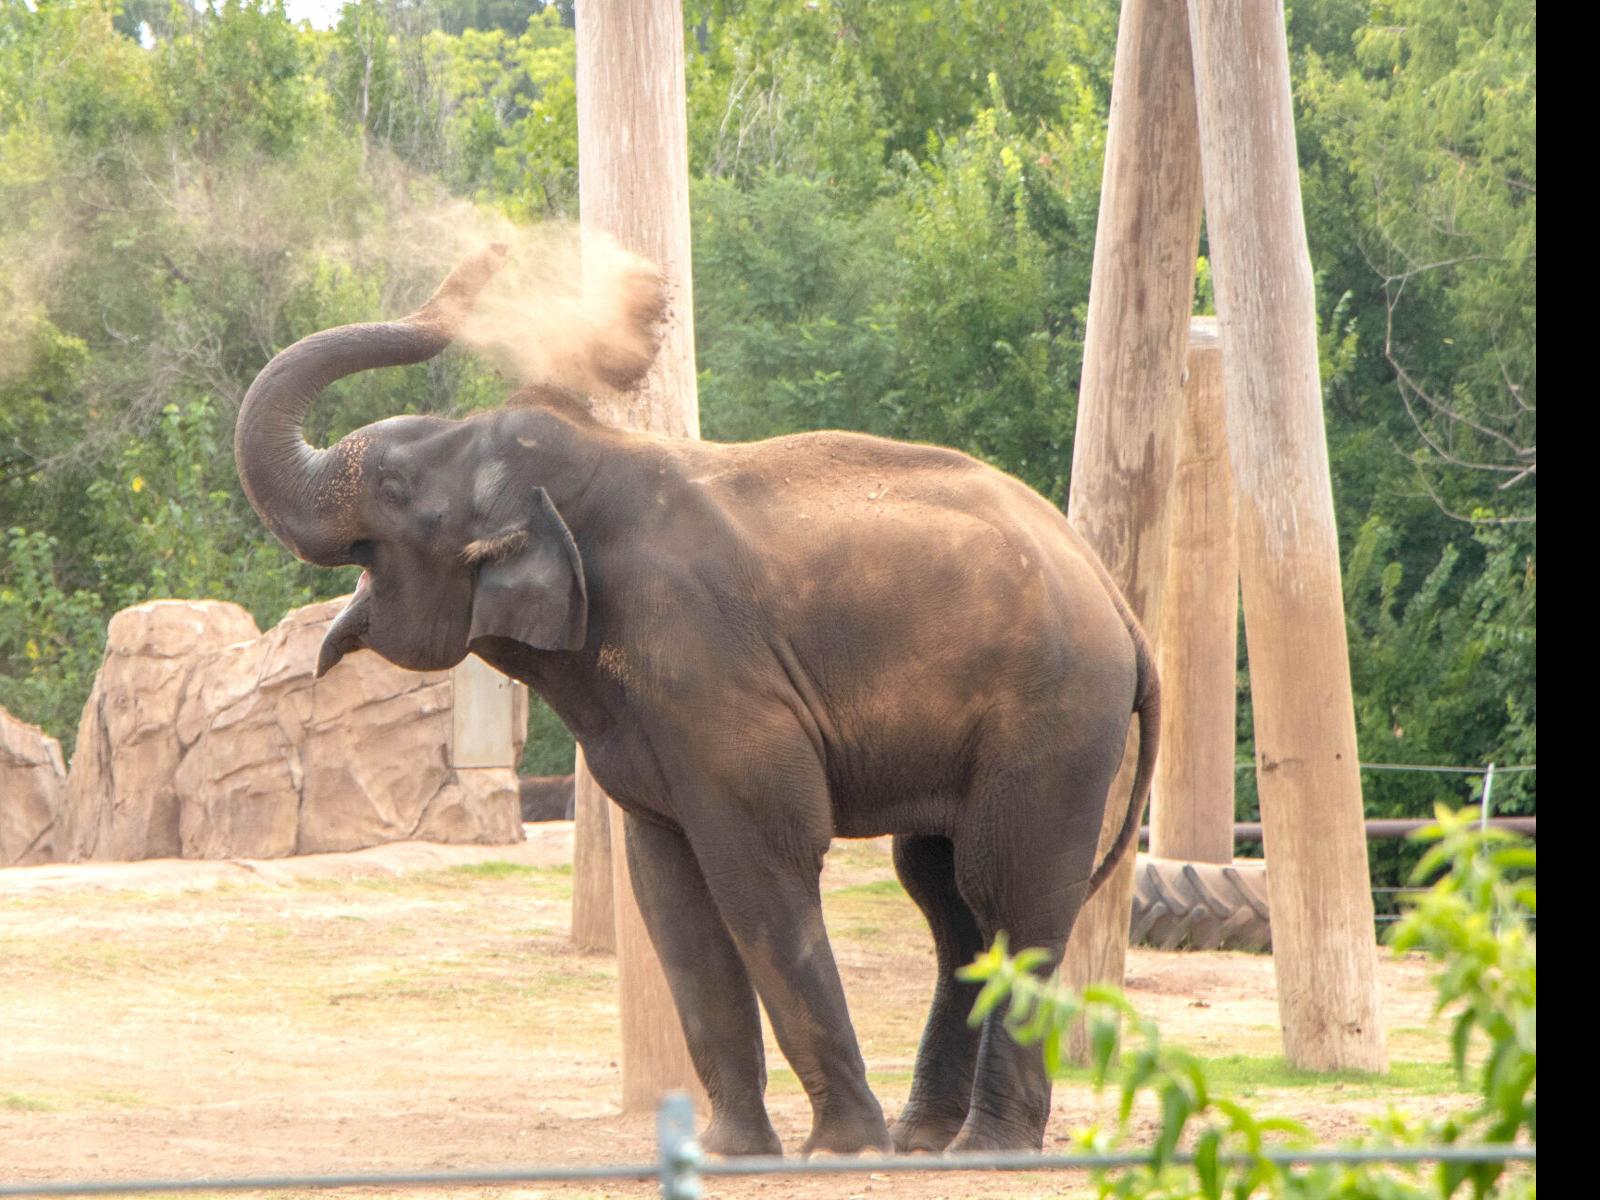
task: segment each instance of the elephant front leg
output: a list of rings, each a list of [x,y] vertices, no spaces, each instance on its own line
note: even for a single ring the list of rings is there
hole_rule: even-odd
[[[664,969],[694,1066],[712,1104],[712,1121],[700,1139],[706,1150],[727,1155],[777,1155],[783,1150],[763,1103],[766,1075],[762,1034],[755,992],[734,943],[715,906],[691,847],[680,833],[629,814],[625,816],[626,853],[633,887],[645,925]]]
[[[813,1125],[801,1154],[826,1151],[848,1155],[869,1149],[888,1151],[892,1147],[881,1106],[868,1087],[865,1067],[848,1014],[843,988],[823,923],[819,879],[822,849],[804,861],[773,850],[762,837],[728,838],[697,841],[710,890],[744,960],[769,1015],[780,1046],[808,1094],[813,1110]]]

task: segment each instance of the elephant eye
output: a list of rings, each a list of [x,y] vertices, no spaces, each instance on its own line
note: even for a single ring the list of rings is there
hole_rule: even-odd
[[[387,503],[397,505],[404,503],[406,496],[406,490],[399,480],[389,476],[381,481],[378,489],[380,497]]]

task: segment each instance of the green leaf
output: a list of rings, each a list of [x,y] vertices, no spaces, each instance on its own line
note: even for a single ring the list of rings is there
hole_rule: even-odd
[[[1120,1035],[1119,1024],[1114,1020],[1098,1018],[1091,1021],[1090,1032],[1091,1054],[1094,1079],[1098,1082],[1106,1078],[1111,1063],[1116,1054]]]
[[[1157,1164],[1163,1166],[1169,1162],[1192,1111],[1189,1096],[1182,1088],[1173,1083],[1168,1083],[1161,1091],[1162,1123],[1152,1153]]]
[[[1222,1182],[1219,1159],[1221,1136],[1216,1129],[1207,1129],[1197,1140],[1195,1147],[1194,1167],[1201,1186],[1201,1194],[1208,1200],[1220,1200],[1222,1192]]]
[[[1012,985],[1010,979],[1004,976],[996,975],[988,980],[976,999],[968,1020],[969,1026],[978,1026],[1008,994]]]

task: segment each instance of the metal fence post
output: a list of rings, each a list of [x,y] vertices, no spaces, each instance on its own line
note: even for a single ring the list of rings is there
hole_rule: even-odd
[[[695,1134],[695,1111],[693,1103],[687,1093],[675,1091],[663,1096],[658,1107],[657,1120],[661,1190],[662,1200],[702,1200],[702,1187],[698,1169],[702,1153]]]
[[[1480,829],[1486,831],[1488,827],[1491,811],[1491,800],[1492,788],[1496,767],[1492,761],[1487,768],[1481,802],[1481,812]]]

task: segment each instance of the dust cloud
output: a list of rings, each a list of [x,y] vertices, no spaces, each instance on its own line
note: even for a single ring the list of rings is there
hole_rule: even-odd
[[[641,381],[655,358],[665,301],[660,274],[651,263],[623,249],[608,237],[565,225],[526,230],[510,241],[507,265],[492,281],[464,323],[459,340],[481,352],[522,382],[554,384],[586,395],[609,388],[623,391]]]
[[[519,224],[497,210],[465,200],[387,154],[373,151],[352,174],[343,164],[255,161],[217,169],[176,158],[160,172],[136,172],[120,191],[64,197],[57,209],[39,208],[17,227],[0,229],[0,384],[28,373],[62,309],[70,332],[79,326],[90,355],[129,359],[105,398],[119,425],[160,409],[177,385],[193,385],[236,407],[250,378],[238,373],[239,345],[223,346],[195,313],[227,313],[217,324],[237,330],[244,346],[268,356],[309,329],[286,329],[285,313],[305,314],[308,300],[347,320],[395,320],[419,306],[459,262],[498,242],[508,247],[507,261],[484,292],[456,339],[517,384],[548,384],[586,395],[631,388],[642,379],[655,357],[667,297],[656,266],[569,220]],[[142,299],[103,304],[68,289],[101,271],[150,290]],[[94,212],[113,214],[119,226],[141,231],[113,252],[78,232]],[[162,293],[178,283],[190,291],[195,312],[165,304]],[[130,310],[144,314],[148,324],[114,328]]]
[[[457,342],[473,349],[518,383],[553,385],[583,394],[627,389],[639,383],[655,359],[667,299],[660,272],[651,262],[622,248],[611,237],[562,220],[521,226],[497,212],[460,200],[418,204],[414,198],[396,204],[386,225],[355,245],[341,247],[334,256],[406,264],[399,274],[415,277],[410,285],[436,286],[457,264],[496,244],[506,246],[506,260],[485,288],[457,332]],[[391,305],[386,315],[397,316],[406,309]]]

